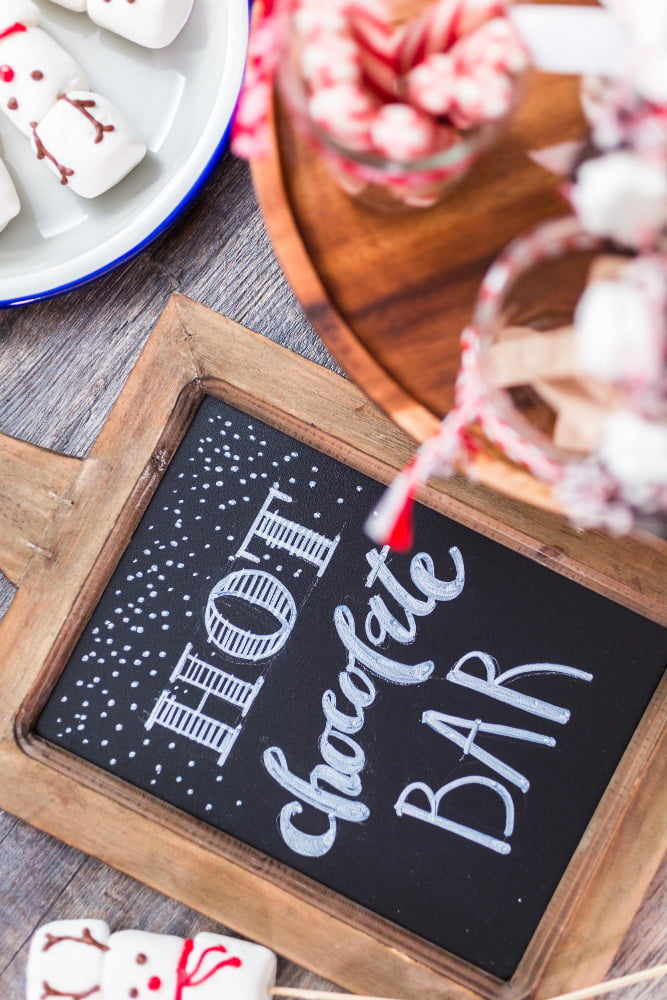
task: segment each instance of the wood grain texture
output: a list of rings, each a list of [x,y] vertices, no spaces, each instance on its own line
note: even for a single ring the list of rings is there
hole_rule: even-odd
[[[326,365],[336,367],[301,312],[280,273],[263,230],[245,166],[226,157],[201,200],[164,237],[136,261],[99,282],[60,299],[0,314],[0,430],[81,458],[87,454],[170,292],[176,288]],[[87,912],[105,918],[115,927],[134,925],[179,933],[213,927],[211,920],[0,812],[0,945],[0,991],[4,1000],[21,1000],[28,937],[44,920]],[[662,958],[665,944],[665,890],[667,866],[656,877],[612,970],[616,976]],[[280,982],[316,986],[329,984],[289,962],[280,962]],[[623,994],[622,1000],[660,1000],[660,985],[647,983]],[[7,608],[14,590],[6,582],[2,588],[2,607]],[[202,886],[202,897],[211,896],[210,887]],[[39,819],[39,802],[34,803],[34,818]],[[558,553],[545,553],[544,559],[558,558]],[[455,497],[458,484],[449,484]],[[178,888],[178,870],[172,880]]]
[[[557,194],[558,180],[526,158],[526,151],[583,134],[574,79],[534,75],[528,83],[526,99],[507,134],[493,146],[440,205],[423,212],[375,213],[339,191],[322,161],[295,128],[279,101],[274,124],[275,145],[270,159],[253,164],[255,183],[267,224],[286,273],[314,325],[334,355],[376,403],[387,411],[409,435],[421,440],[453,405],[453,388],[459,365],[459,336],[471,317],[479,282],[496,254],[514,237],[548,217],[567,214],[564,200]]]
[[[659,825],[667,806],[666,683],[660,687],[613,777],[511,982],[503,983],[242,844],[34,736],[33,724],[92,612],[205,392],[217,396],[354,468],[387,481],[394,475],[411,443],[373,407],[356,386],[178,294],[171,298],[68,492],[69,505],[55,512],[44,535],[44,546],[27,564],[20,588],[0,628],[0,803],[26,820],[238,930],[360,992],[442,995],[455,1000],[521,1000],[529,991],[539,998],[580,986],[604,974],[667,847],[667,831]],[[653,615],[655,603],[635,587],[620,596],[617,582],[589,560],[580,564],[571,555],[558,570]],[[463,518],[472,527],[538,559],[549,539],[522,536],[491,516],[470,511]],[[446,485],[432,483],[424,492],[424,501],[443,513],[453,513]],[[211,886],[226,887],[225,898],[211,898]],[[606,913],[607,931],[600,935],[600,913]],[[37,609],[42,609],[39,630],[32,627]]]
[[[0,440],[0,563],[0,569],[15,586],[19,585],[30,559],[36,554],[49,554],[45,546],[49,523],[57,514],[59,507],[70,505],[68,494],[80,465],[79,461],[4,436]]]
[[[346,372],[410,436],[421,443],[437,431],[440,420],[454,405],[454,389],[460,363],[460,335],[472,317],[479,286],[490,264],[511,240],[552,217],[568,215],[567,202],[559,192],[561,179],[537,166],[527,154],[563,141],[582,138],[587,132],[579,101],[579,78],[529,72],[525,78],[520,104],[507,129],[440,204],[425,211],[377,212],[345,194],[331,177],[321,156],[314,150],[292,120],[285,102],[278,95],[271,126],[271,153],[253,163],[254,184],[276,251],[288,278],[313,325]],[[560,505],[551,488],[511,462],[480,436],[479,449],[459,458],[460,466],[476,481],[541,510],[559,512]],[[560,290],[575,283],[562,274],[536,279],[530,276],[537,292],[545,281],[558,290],[559,310],[571,296]],[[422,9],[424,0],[391,0],[396,13]],[[592,3],[596,0],[560,0],[565,3]],[[541,408],[542,417],[554,418],[546,406]]]
[[[179,290],[331,368],[336,366],[300,309],[279,268],[264,229],[246,165],[227,154],[216,169],[204,193],[179,221],[139,258],[93,284],[57,299],[0,312],[0,432],[82,459],[87,454],[172,290]],[[0,994],[4,1000],[23,1000],[27,944],[33,931],[46,920],[90,913],[107,920],[115,928],[130,926],[175,933],[224,928],[196,912],[0,811]],[[280,982],[331,988],[330,983],[282,958],[279,966]],[[0,615],[9,607],[15,591],[7,579],[0,577]],[[11,573],[17,579],[23,559]],[[7,515],[7,505],[0,500],[2,514]]]

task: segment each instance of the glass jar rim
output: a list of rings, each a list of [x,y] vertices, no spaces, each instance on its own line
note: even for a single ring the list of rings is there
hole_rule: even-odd
[[[489,267],[479,288],[473,312],[473,325],[479,336],[482,370],[484,376],[484,356],[495,339],[502,312],[516,283],[535,266],[551,261],[555,262],[571,254],[590,253],[601,249],[606,244],[602,238],[586,232],[574,214],[544,221],[513,239],[501,252]],[[557,446],[548,436],[533,425],[516,406],[508,390],[492,384],[488,378],[484,378],[487,400],[501,418],[511,424],[542,450],[544,454],[563,465],[576,458],[571,452]]]

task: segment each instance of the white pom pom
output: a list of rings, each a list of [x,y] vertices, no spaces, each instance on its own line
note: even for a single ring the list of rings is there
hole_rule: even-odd
[[[620,381],[631,379],[648,380],[656,375],[659,361],[655,349],[656,338],[653,334],[654,320],[648,303],[638,288],[622,280],[597,280],[590,284],[580,299],[575,314],[575,327],[577,355],[582,368],[587,374],[603,380]]]
[[[645,502],[645,494],[657,488],[667,488],[667,424],[648,420],[629,410],[622,410],[612,414],[607,422],[604,439],[598,455],[609,470],[623,485],[626,493],[640,506]]]
[[[630,152],[621,151],[612,153],[587,161],[580,167],[571,195],[573,204],[583,228],[594,235],[607,236],[624,245],[645,247],[652,244],[667,224],[667,168],[659,162],[648,161]]]

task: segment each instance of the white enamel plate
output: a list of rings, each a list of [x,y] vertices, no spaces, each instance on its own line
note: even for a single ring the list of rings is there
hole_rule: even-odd
[[[246,56],[248,29],[248,0],[195,0],[191,17],[176,41],[161,51],[147,50],[95,26],[85,15],[71,12],[47,0],[37,0],[42,16],[42,26],[70,52],[88,75],[92,90],[108,97],[121,109],[149,148],[146,159],[113,189],[93,201],[77,197],[34,157],[27,139],[4,117],[0,115],[0,150],[15,183],[22,205],[20,214],[0,234],[0,306],[16,305],[57,294],[92,280],[131,257],[159,235],[197,193],[226,144],[228,128],[241,85]]]

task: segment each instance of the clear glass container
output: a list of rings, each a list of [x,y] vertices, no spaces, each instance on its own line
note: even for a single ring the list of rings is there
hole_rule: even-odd
[[[463,131],[452,128],[438,128],[435,143],[427,155],[408,159],[401,159],[378,154],[341,141],[333,136],[314,121],[310,111],[308,87],[301,70],[303,39],[294,26],[294,8],[290,0],[283,0],[279,8],[282,15],[282,52],[276,79],[278,91],[299,129],[320,156],[340,188],[353,198],[371,208],[387,211],[398,211],[431,207],[439,202],[466,174],[479,157],[505,127],[509,116]]]
[[[628,259],[614,251],[608,251],[600,239],[583,232],[576,218],[566,217],[545,222],[511,242],[491,266],[480,287],[472,321],[480,336],[481,370],[489,401],[497,415],[527,440],[538,446],[547,457],[562,463],[588,453],[583,443],[593,430],[584,423],[593,419],[596,405],[607,405],[612,387],[589,378],[580,383],[574,353],[573,321],[576,307],[590,277],[591,267],[604,248],[605,261],[618,257],[620,263]],[[579,415],[582,445],[563,446],[559,440],[558,403],[569,401],[571,413]],[[575,441],[577,426],[560,430],[560,438]]]

